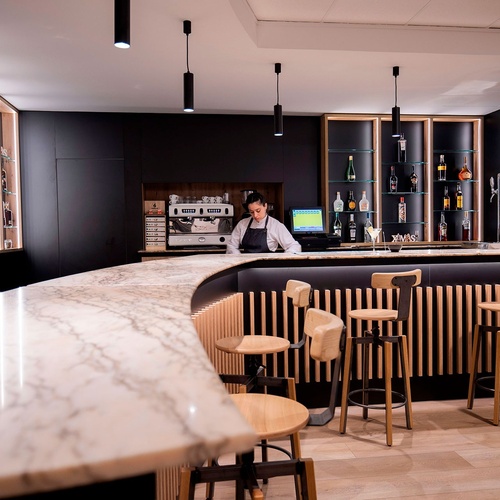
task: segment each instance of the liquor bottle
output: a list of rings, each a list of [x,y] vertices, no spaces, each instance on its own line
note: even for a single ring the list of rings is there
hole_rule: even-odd
[[[395,176],[395,171],[394,166],[391,166],[391,172],[389,180],[389,191],[392,192],[397,192],[398,179],[396,175]]]
[[[440,159],[439,163],[437,167],[438,173],[438,180],[446,180],[446,172],[447,166],[444,160],[444,155],[440,155]]]
[[[461,184],[459,181],[457,184],[457,188],[455,194],[455,199],[456,203],[455,205],[457,210],[462,210],[463,208],[463,194],[461,188]]]
[[[348,196],[347,205],[347,209],[348,211],[352,211],[356,210],[356,201],[354,197],[353,192],[354,191],[350,190]]]
[[[462,222],[462,241],[470,241],[471,239],[471,229],[470,220],[468,216],[468,211],[464,211],[464,218]]]
[[[1,170],[1,186],[3,191],[6,192],[8,191],[7,178],[7,174],[5,169],[3,167]]]
[[[10,211],[10,206],[9,202],[3,202],[4,216],[4,226],[7,227],[12,227],[13,225],[13,214],[11,209]]]
[[[402,163],[406,162],[406,148],[407,142],[405,138],[404,140],[404,134],[402,133],[399,140],[398,141],[398,162]]]
[[[342,224],[339,218],[339,212],[336,212],[334,222],[333,220],[332,229],[332,233],[337,236],[342,237]]]
[[[448,186],[446,186],[444,187],[443,206],[443,210],[450,210],[450,198],[448,190]]]
[[[372,241],[370,233],[373,228],[372,221],[371,223],[370,217],[370,213],[366,213],[366,220],[364,226],[364,242],[366,242],[371,243]]]
[[[445,217],[444,212],[441,212],[441,218],[438,227],[438,240],[441,241],[447,241],[447,224],[445,220]]]
[[[348,181],[355,181],[356,177],[356,176],[353,163],[353,156],[349,156],[349,160],[347,169],[346,173],[346,177]]]
[[[458,175],[459,180],[468,180],[472,179],[472,173],[468,167],[467,164],[467,157],[464,156],[464,162],[461,170]]]
[[[369,202],[367,198],[366,197],[366,191],[363,190],[362,193],[362,197],[359,202],[359,210],[362,211],[367,212],[369,209]]]
[[[406,222],[406,204],[404,200],[404,197],[400,197],[400,201],[398,205],[398,223],[402,223]]]
[[[356,242],[356,231],[357,227],[355,222],[354,219],[354,214],[350,214],[350,219],[348,225],[348,241],[351,242]]]
[[[418,176],[415,171],[415,167],[413,164],[412,168],[412,172],[410,175],[410,192],[417,192],[418,190]]]
[[[342,212],[344,209],[344,203],[340,196],[340,192],[337,192],[336,195],[337,196],[336,199],[333,203],[333,208],[334,212]]]

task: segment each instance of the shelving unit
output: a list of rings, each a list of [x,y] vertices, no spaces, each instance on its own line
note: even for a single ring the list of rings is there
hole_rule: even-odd
[[[344,210],[339,216],[345,233],[348,223],[350,214],[354,214],[354,218],[357,225],[357,240],[363,241],[363,231],[367,212],[358,210],[358,205],[362,191],[365,191],[370,204],[369,212],[374,226],[379,224],[377,208],[380,189],[378,185],[379,160],[378,141],[380,122],[378,117],[359,115],[324,115],[322,131],[323,143],[322,182],[325,187],[322,191],[322,203],[326,208],[328,215],[328,224],[331,229],[335,215],[333,204],[337,192],[341,192],[341,197],[344,202]],[[349,156],[353,156],[356,177],[356,181],[348,181],[346,177]],[[346,202],[350,190],[354,191],[354,196],[356,200],[356,210],[352,211],[347,210]]]
[[[330,215],[330,226],[334,217],[332,203],[338,190],[345,204],[349,184],[354,186],[355,195],[359,201],[362,189],[366,190],[370,203],[370,211],[374,226],[382,228],[384,241],[396,240],[432,242],[438,239],[437,227],[440,217],[442,198],[442,187],[447,183],[452,199],[452,210],[447,210],[449,241],[461,241],[461,225],[464,212],[468,210],[472,228],[472,239],[478,241],[483,238],[482,191],[482,148],[482,117],[457,117],[405,115],[401,117],[401,127],[407,142],[406,162],[398,162],[397,138],[391,136],[391,117],[387,115],[324,115],[322,125],[322,202]],[[464,197],[464,210],[453,209],[453,195],[464,155],[473,176],[471,181],[460,181]],[[449,175],[446,181],[436,181],[439,154],[446,154]],[[353,154],[357,177],[355,184],[344,179],[348,154]],[[398,204],[401,196],[406,204],[407,218],[405,223],[398,222]],[[390,192],[389,179],[392,165],[398,178],[398,188],[396,192]],[[363,242],[363,219],[356,210],[355,217],[358,228],[357,242]],[[416,192],[411,192],[409,177],[414,167],[418,178],[418,188]],[[348,213],[345,209],[341,219],[344,229],[348,220]]]
[[[20,179],[20,174],[18,142],[18,111],[6,101],[0,97],[0,113],[1,117],[0,124],[0,155],[1,177],[0,205],[2,209],[2,234],[0,240],[0,251],[22,248],[22,229]]]

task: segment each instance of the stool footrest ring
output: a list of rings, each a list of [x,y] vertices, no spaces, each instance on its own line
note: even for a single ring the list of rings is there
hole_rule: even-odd
[[[367,388],[365,389],[360,389],[354,390],[349,392],[348,397],[348,401],[353,405],[365,408],[372,409],[376,409],[385,410],[386,408],[385,403],[364,403],[353,399],[353,395],[362,394],[373,392],[385,393],[385,389],[381,388]],[[393,402],[392,407],[394,409],[402,407],[406,405],[408,400],[404,394],[392,390],[392,397],[400,400]]]
[[[493,387],[489,387],[483,384],[483,381],[489,380],[493,380],[493,382],[495,378],[492,374],[491,376],[484,376],[476,378],[475,383],[476,385],[482,389],[490,392],[494,392],[494,388]]]

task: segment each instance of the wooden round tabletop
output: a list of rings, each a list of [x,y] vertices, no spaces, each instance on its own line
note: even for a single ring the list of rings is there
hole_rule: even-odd
[[[290,342],[286,339],[280,337],[260,335],[244,335],[242,336],[237,336],[221,338],[216,341],[216,346],[219,350],[230,353],[234,353],[250,355],[261,354],[267,354],[285,351],[289,348]]]
[[[481,302],[477,304],[480,309],[488,310],[494,312],[500,312],[500,302]]]
[[[260,439],[268,439],[284,437],[299,431],[305,427],[309,420],[309,411],[305,406],[298,402],[289,398],[267,394],[253,393],[239,393],[230,395],[240,411],[255,430]]]

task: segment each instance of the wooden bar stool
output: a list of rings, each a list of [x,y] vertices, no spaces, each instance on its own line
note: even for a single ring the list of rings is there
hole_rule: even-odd
[[[238,379],[233,375],[233,383],[243,384],[247,386],[247,392],[251,391],[256,383],[256,377],[263,376],[265,371],[265,367],[261,361],[263,355],[286,351],[290,348],[297,348],[303,345],[304,338],[297,344],[290,344],[289,340],[282,337],[278,337],[273,335],[243,335],[239,336],[232,336],[221,338],[216,341],[216,348],[224,352],[235,354],[245,355],[245,375]],[[305,282],[296,280],[288,280],[286,286],[285,293],[287,297],[291,299],[294,308],[304,310],[304,315],[310,305],[311,297],[311,285]]]
[[[304,459],[300,458],[300,444],[298,450],[295,438],[300,430],[306,426],[309,419],[309,412],[306,407],[294,400],[280,396],[256,393],[242,393],[231,396],[236,405],[255,430],[260,440],[265,441],[290,436],[291,452],[284,451],[289,458],[282,460],[255,462],[255,455],[253,450],[238,457],[235,465],[212,465],[204,467],[182,467],[181,474],[178,500],[190,500],[194,498],[196,484],[203,483],[212,483],[232,480],[236,481],[235,500],[244,500],[245,490],[248,490],[252,499],[263,499],[264,495],[257,480],[266,480],[273,477],[293,475],[296,479],[298,500],[315,500],[317,496],[314,471],[314,464],[311,458]]]
[[[500,326],[486,325],[481,325],[478,320],[475,326],[471,359],[471,364],[468,395],[467,408],[472,410],[473,406],[476,386],[494,393],[493,425],[499,426],[500,408]],[[494,375],[478,376],[478,369],[479,355],[482,341],[490,331],[495,339],[495,368]],[[477,304],[479,309],[496,313],[500,312],[500,302],[482,302]],[[494,380],[494,386],[492,387],[485,385],[488,380]]]
[[[369,409],[385,409],[386,423],[386,442],[388,446],[392,446],[392,409],[405,406],[407,428],[411,429],[413,424],[412,419],[409,371],[408,348],[406,335],[382,335],[379,326],[381,322],[403,323],[408,319],[411,300],[411,289],[421,283],[421,270],[417,269],[413,271],[389,273],[373,273],[371,282],[372,288],[387,289],[399,289],[398,309],[356,309],[349,312],[349,316],[354,319],[375,322],[376,326],[364,332],[362,336],[352,337],[347,337],[346,342],[340,424],[340,433],[345,433],[348,407],[348,403],[363,407],[363,419],[367,418]],[[370,344],[382,348],[383,364],[384,388],[369,387],[369,364]],[[362,388],[354,391],[349,391],[350,385],[353,345],[362,345]],[[403,393],[399,393],[392,390],[392,348],[395,344],[400,360],[403,378]],[[385,397],[384,403],[370,402],[369,395],[376,392],[382,393]],[[360,395],[361,400],[355,398]]]

